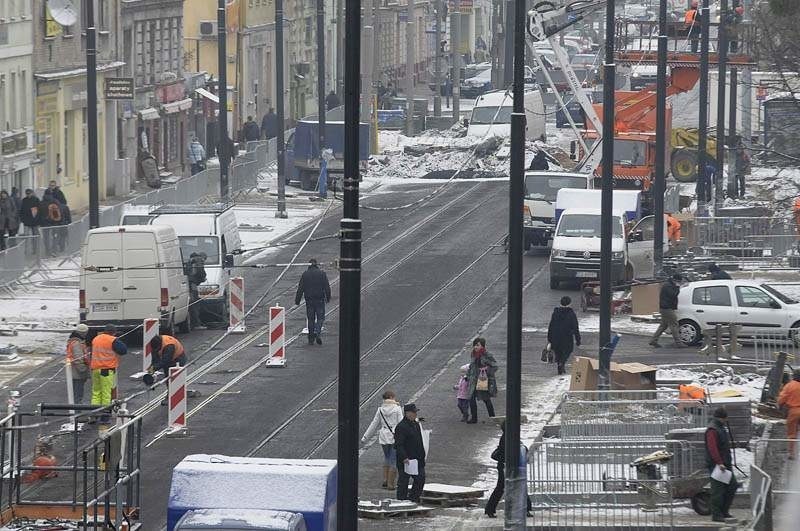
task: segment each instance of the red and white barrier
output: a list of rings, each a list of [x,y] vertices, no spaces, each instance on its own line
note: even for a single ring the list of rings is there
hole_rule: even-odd
[[[234,277],[230,279],[229,291],[229,324],[228,333],[245,333],[244,310],[244,283],[242,277]]]
[[[266,366],[271,367],[283,367],[286,365],[285,344],[285,307],[274,306],[269,308],[269,350],[270,358],[266,361]]]
[[[159,326],[159,320],[154,318],[148,318],[143,320],[143,345],[142,368],[142,372],[147,372],[152,363],[152,350],[149,342],[160,333]]]
[[[173,367],[169,369],[168,392],[168,422],[167,431],[173,433],[186,430],[187,401],[186,384],[186,367]]]

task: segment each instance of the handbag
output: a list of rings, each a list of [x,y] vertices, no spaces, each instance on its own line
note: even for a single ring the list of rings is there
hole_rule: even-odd
[[[541,359],[542,362],[553,363],[555,360],[555,354],[551,347],[549,342],[546,347],[542,350]]]
[[[491,459],[495,461],[499,461],[500,455],[501,450],[499,446],[492,452],[491,456]]]
[[[489,382],[487,374],[487,368],[481,368],[476,385],[476,391],[489,391]]]

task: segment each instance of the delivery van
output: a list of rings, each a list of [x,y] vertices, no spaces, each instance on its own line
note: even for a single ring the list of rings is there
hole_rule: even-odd
[[[569,208],[599,208],[602,200],[602,191],[597,189],[580,189],[570,188],[559,190],[556,195],[555,216],[557,222],[562,212]],[[626,223],[637,222],[642,216],[642,193],[637,190],[612,190],[613,210],[623,213]]]
[[[523,224],[524,222],[524,249],[528,250],[533,246],[546,246],[551,239],[555,228],[555,205],[558,192],[563,189],[586,189],[591,187],[592,177],[587,174],[549,171],[530,170],[525,172],[525,191]]]
[[[500,90],[486,93],[477,98],[468,125],[467,136],[484,137],[491,136],[510,137],[511,125],[511,115],[513,111],[513,93]],[[542,95],[538,89],[524,91],[524,100],[526,119],[526,139],[533,140],[542,140],[546,139],[545,118],[545,113]]]
[[[144,318],[159,318],[161,330],[169,334],[177,327],[184,332],[188,332],[191,326],[188,308],[189,302],[189,291],[187,278],[183,269],[183,259],[178,239],[173,228],[166,226],[114,226],[89,230],[81,249],[81,267],[79,301],[80,322],[98,330],[108,324],[114,324],[123,329],[131,329],[141,326]]]
[[[204,322],[218,322],[227,323],[229,308],[228,290],[230,278],[235,275],[235,268],[241,265],[241,241],[235,214],[232,203],[204,205],[163,205],[150,211],[150,224],[156,226],[169,226],[174,229],[179,241],[184,260],[188,261],[192,253],[205,253],[206,257],[205,263],[206,281],[197,288],[200,300],[197,304],[204,317]]]

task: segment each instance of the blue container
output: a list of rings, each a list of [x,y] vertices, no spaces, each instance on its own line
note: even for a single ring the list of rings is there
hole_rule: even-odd
[[[176,524],[187,511],[198,509],[264,509],[285,511],[302,514],[309,531],[332,531],[336,529],[336,498],[337,466],[335,460],[307,460],[231,457],[220,455],[195,454],[187,456],[174,468],[171,485],[167,513],[167,530],[173,531]]]

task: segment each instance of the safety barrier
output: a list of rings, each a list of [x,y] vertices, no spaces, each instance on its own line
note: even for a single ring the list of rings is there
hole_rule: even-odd
[[[767,217],[704,217],[695,219],[693,239],[705,254],[722,264],[729,263],[742,267],[753,266],[766,266],[786,268],[800,268],[800,250],[795,223],[785,218]]]
[[[566,400],[561,405],[561,437],[565,439],[579,438],[626,439],[659,438],[674,429],[704,427],[707,423],[706,412],[701,401],[689,400],[671,400]]]
[[[230,279],[228,294],[229,296],[229,323],[228,332],[233,333],[244,333],[246,330],[246,324],[244,321],[244,281],[243,277],[234,277]]]
[[[785,352],[788,354],[787,359],[793,366],[800,355],[800,329],[770,328],[768,329],[757,329],[752,333],[753,349],[753,363],[761,367],[771,367],[774,362],[776,353],[781,352]]]
[[[38,227],[38,235],[22,236],[6,239],[7,249],[0,251],[0,288],[13,293],[19,286],[18,279],[27,271],[34,269],[46,273],[48,269],[44,260],[57,257],[69,257],[79,252],[89,228],[89,217],[88,213],[77,220],[65,225]],[[100,207],[100,226],[112,226],[118,224],[127,205],[142,206],[165,204],[191,204],[212,201],[219,196],[220,171],[218,167],[212,167],[172,184],[150,191],[123,203]],[[233,160],[230,169],[230,192],[233,197],[247,193],[256,187],[258,173],[276,161],[276,149],[275,138],[269,141],[249,142],[245,153]]]
[[[529,494],[533,510],[528,529],[543,530],[588,530],[592,528],[613,529],[672,529],[674,522],[672,488],[669,480],[635,480],[608,490],[608,484],[600,480],[564,479],[553,482],[531,481]]]
[[[637,400],[661,400],[676,399],[680,396],[678,389],[660,389],[656,390],[610,390],[606,391],[584,390],[579,391],[575,390],[571,390],[564,393],[563,398],[564,401],[573,400],[581,401],[590,400],[626,400],[630,401]]]
[[[269,340],[268,345],[270,357],[266,362],[266,367],[285,367],[287,361],[285,349],[285,308],[278,306],[269,307]]]
[[[187,367],[171,367],[168,372],[168,413],[167,431],[171,434],[178,434],[185,431],[187,426],[186,420],[187,414],[187,391],[186,387],[187,379]]]
[[[772,531],[773,527],[773,508],[772,479],[766,472],[756,465],[750,465],[750,488],[751,514],[752,518],[748,529],[754,531]]]
[[[159,335],[159,319],[151,318],[147,318],[143,320],[143,345],[142,368],[142,372],[147,372],[152,364],[152,349],[150,342],[152,339]]]

